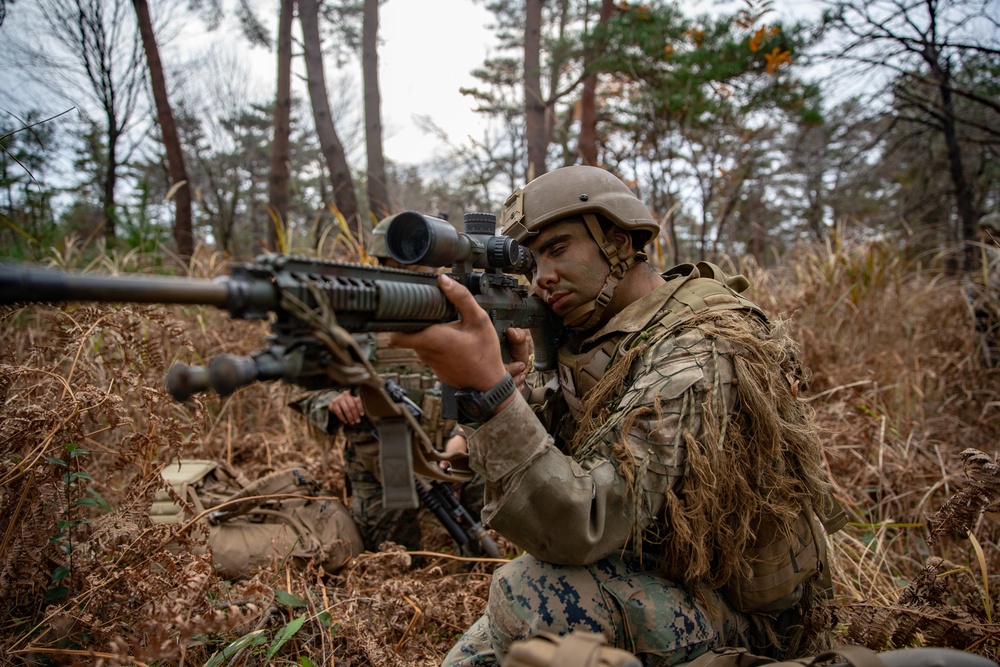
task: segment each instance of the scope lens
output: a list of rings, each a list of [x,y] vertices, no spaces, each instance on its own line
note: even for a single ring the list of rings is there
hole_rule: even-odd
[[[391,257],[402,264],[414,264],[420,262],[428,252],[430,244],[430,229],[422,215],[412,212],[404,212],[397,215],[390,224],[386,234],[386,243],[388,251]]]
[[[390,256],[400,263],[409,265],[414,264],[433,267],[448,266],[465,259],[469,252],[469,243],[450,223],[412,211],[399,213],[390,223],[386,236],[386,243]]]

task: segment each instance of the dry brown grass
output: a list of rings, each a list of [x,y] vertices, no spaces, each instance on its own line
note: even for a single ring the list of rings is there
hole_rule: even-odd
[[[162,379],[173,360],[199,364],[221,352],[245,354],[261,347],[266,325],[230,320],[225,314],[199,307],[64,307],[0,308],[0,547],[0,652],[7,664],[96,664],[203,665],[217,651],[246,639],[233,664],[261,665],[286,624],[304,616],[301,627],[278,651],[271,664],[434,665],[483,608],[494,563],[467,563],[446,555],[425,557],[418,565],[398,551],[363,555],[337,576],[275,565],[242,582],[222,581],[204,557],[165,550],[166,544],[204,538],[147,520],[159,467],[173,456],[223,458],[253,476],[286,463],[301,462],[335,495],[345,493],[337,456],[286,407],[289,389],[276,384],[247,387],[228,399],[206,397],[178,406],[166,393]],[[1000,426],[1000,372],[980,365],[973,319],[960,285],[905,261],[899,249],[872,245],[804,251],[782,275],[748,269],[759,301],[772,312],[791,315],[813,377],[810,392],[820,421],[830,432],[827,461],[853,522],[834,538],[834,572],[840,637],[878,649],[919,644],[956,646],[996,658],[1000,633],[997,616],[1000,563],[996,453]],[[424,534],[427,551],[448,551],[448,536],[428,522]],[[207,256],[198,272],[217,275],[224,265]],[[965,503],[959,513],[953,500],[931,531],[930,520],[955,496]],[[73,503],[100,496],[112,510]],[[49,602],[44,594],[62,584],[68,593]],[[66,470],[90,474],[67,485]],[[70,442],[89,452],[70,459]]]
[[[984,367],[980,340],[961,280],[944,280],[938,272],[906,259],[905,251],[884,242],[805,249],[782,275],[754,274],[758,300],[772,312],[791,316],[808,366],[814,371],[810,391],[820,423],[830,432],[827,462],[852,523],[835,537],[833,572],[837,595],[836,615],[842,639],[878,650],[920,645],[946,646],[975,651],[996,659],[1000,638],[997,609],[1000,574],[1000,491],[996,464],[1000,434],[1000,369]]]

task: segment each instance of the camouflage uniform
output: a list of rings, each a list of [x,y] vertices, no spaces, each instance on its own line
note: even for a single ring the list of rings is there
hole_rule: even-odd
[[[344,468],[351,492],[350,512],[362,535],[366,549],[376,551],[382,542],[392,541],[412,550],[420,549],[419,509],[388,510],[383,507],[381,475],[379,467],[379,448],[376,429],[366,418],[357,425],[343,425],[347,443],[344,450]],[[388,334],[380,333],[366,337],[365,344],[369,351],[369,357],[384,379],[396,382],[423,411],[422,425],[439,450],[454,431],[455,422],[441,419],[440,390],[436,379],[411,350],[392,348],[387,342]],[[336,435],[342,424],[328,409],[329,403],[342,392],[329,390],[309,394],[296,400],[292,407],[308,416],[311,423],[327,434]],[[462,499],[471,512],[477,513],[482,505],[482,483],[474,480],[463,489]]]
[[[361,533],[366,549],[376,552],[383,541],[395,542],[411,550],[420,549],[420,534],[419,509],[389,510],[382,506],[382,476],[379,467],[379,447],[375,427],[365,418],[358,425],[343,425],[346,442],[344,449],[344,472],[350,485],[351,499],[351,514]],[[425,418],[423,424],[436,445],[440,446],[450,434],[455,422],[445,423],[440,418],[440,392],[437,387],[437,381],[411,350],[391,348],[386,342],[387,334],[365,336],[365,346],[369,351],[369,358],[385,379],[394,381],[407,391],[407,396],[424,410]],[[328,435],[335,435],[342,425],[329,409],[330,402],[341,392],[329,390],[311,393],[296,400],[291,406],[306,415],[311,423]]]
[[[549,631],[565,634],[574,631],[596,632],[607,638],[608,644],[636,654],[649,666],[681,664],[719,645],[744,645],[748,623],[744,617],[730,608],[720,593],[712,591],[701,598],[675,585],[628,551],[614,554],[585,566],[554,565],[525,554],[494,572],[487,611],[466,633],[445,659],[444,665],[497,665],[511,643]]]
[[[646,665],[676,665],[720,646],[743,646],[769,657],[795,657],[829,641],[822,625],[807,627],[805,614],[829,593],[825,530],[839,525],[822,460],[822,439],[799,392],[806,376],[783,322],[770,322],[756,305],[739,295],[750,285],[743,276],[728,277],[708,262],[676,267],[658,279],[644,265],[643,246],[661,230],[657,221],[622,180],[602,168],[576,165],[546,172],[507,197],[500,221],[502,233],[535,251],[537,266],[531,277],[532,289],[552,305],[573,337],[559,350],[559,372],[548,391],[513,397],[470,438],[470,466],[486,478],[484,522],[528,553],[496,571],[485,614],[448,654],[444,665],[497,665],[513,642],[539,632],[559,638],[576,630],[598,632],[615,648],[636,654]],[[629,285],[631,304],[615,296],[620,282]],[[608,262],[605,271],[589,265],[596,255]]]
[[[720,588],[693,590],[668,579],[658,565],[656,538],[667,540],[665,508],[689,473],[687,438],[700,439],[703,410],[726,416],[736,405],[734,356],[729,342],[693,326],[657,333],[657,329],[687,305],[673,299],[684,277],[665,275],[669,282],[622,310],[598,332],[560,351],[560,378],[544,405],[533,405],[519,397],[483,425],[470,440],[471,466],[487,479],[483,521],[528,553],[496,570],[485,615],[455,644],[444,665],[498,665],[511,643],[547,630],[561,635],[577,630],[603,633],[610,645],[636,654],[647,666],[683,663],[713,648],[723,646],[759,647],[767,644],[766,629],[748,615],[735,610]],[[607,417],[582,440],[573,438],[588,394],[611,366],[607,362],[638,341],[650,343],[630,363]],[[755,305],[732,292],[726,309],[737,310],[747,324],[762,315]],[[601,348],[590,365],[570,372],[567,362]],[[557,419],[562,404],[568,413]],[[590,373],[592,382],[580,382]]]

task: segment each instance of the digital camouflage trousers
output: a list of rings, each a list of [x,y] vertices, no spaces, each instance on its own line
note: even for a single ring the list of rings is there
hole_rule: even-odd
[[[524,555],[504,565],[494,573],[486,611],[450,651],[443,663],[446,667],[494,667],[501,663],[511,643],[547,631],[562,635],[577,630],[604,634],[609,645],[636,654],[646,667],[674,665],[685,662],[716,647],[749,645],[750,624],[744,615],[732,609],[719,592],[708,591],[699,600],[661,575],[642,566],[634,556],[627,554],[622,557],[612,556],[586,566],[567,566],[545,563],[529,555]]]
[[[374,442],[358,444],[348,443],[344,450],[344,469],[351,487],[350,513],[362,536],[365,548],[371,551],[378,551],[380,543],[389,541],[402,545],[408,550],[419,550],[421,538],[419,509],[394,510],[385,508],[383,504],[383,487],[377,475],[378,443]]]

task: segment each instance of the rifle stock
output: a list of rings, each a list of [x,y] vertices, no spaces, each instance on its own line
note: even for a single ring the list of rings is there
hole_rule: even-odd
[[[107,303],[203,304],[226,310],[233,319],[271,320],[265,348],[245,357],[219,355],[206,368],[176,363],[167,374],[167,389],[179,402],[210,388],[225,396],[252,382],[280,380],[311,390],[356,387],[368,413],[382,434],[381,454],[386,507],[417,507],[418,501],[413,474],[444,481],[465,481],[471,477],[466,458],[437,453],[413,416],[387,396],[383,382],[352,334],[385,331],[415,331],[459,317],[438,287],[436,276],[419,272],[269,253],[250,263],[233,264],[229,275],[214,280],[158,277],[112,277],[0,264],[0,305],[81,301]],[[562,326],[545,304],[505,271],[525,272],[534,263],[527,250],[501,240],[506,254],[497,253],[492,228],[486,233],[485,214],[469,214],[480,226],[465,234],[453,230],[452,249],[433,244],[435,262],[447,260],[453,265],[452,277],[466,285],[493,320],[507,360],[506,327],[530,329],[535,345],[535,367],[543,371],[554,367]],[[423,227],[440,234],[448,223],[409,212],[397,216],[403,226],[391,223],[388,237],[428,245],[417,236]],[[447,459],[452,467],[446,472],[436,463]],[[387,241],[390,253],[403,251]]]

